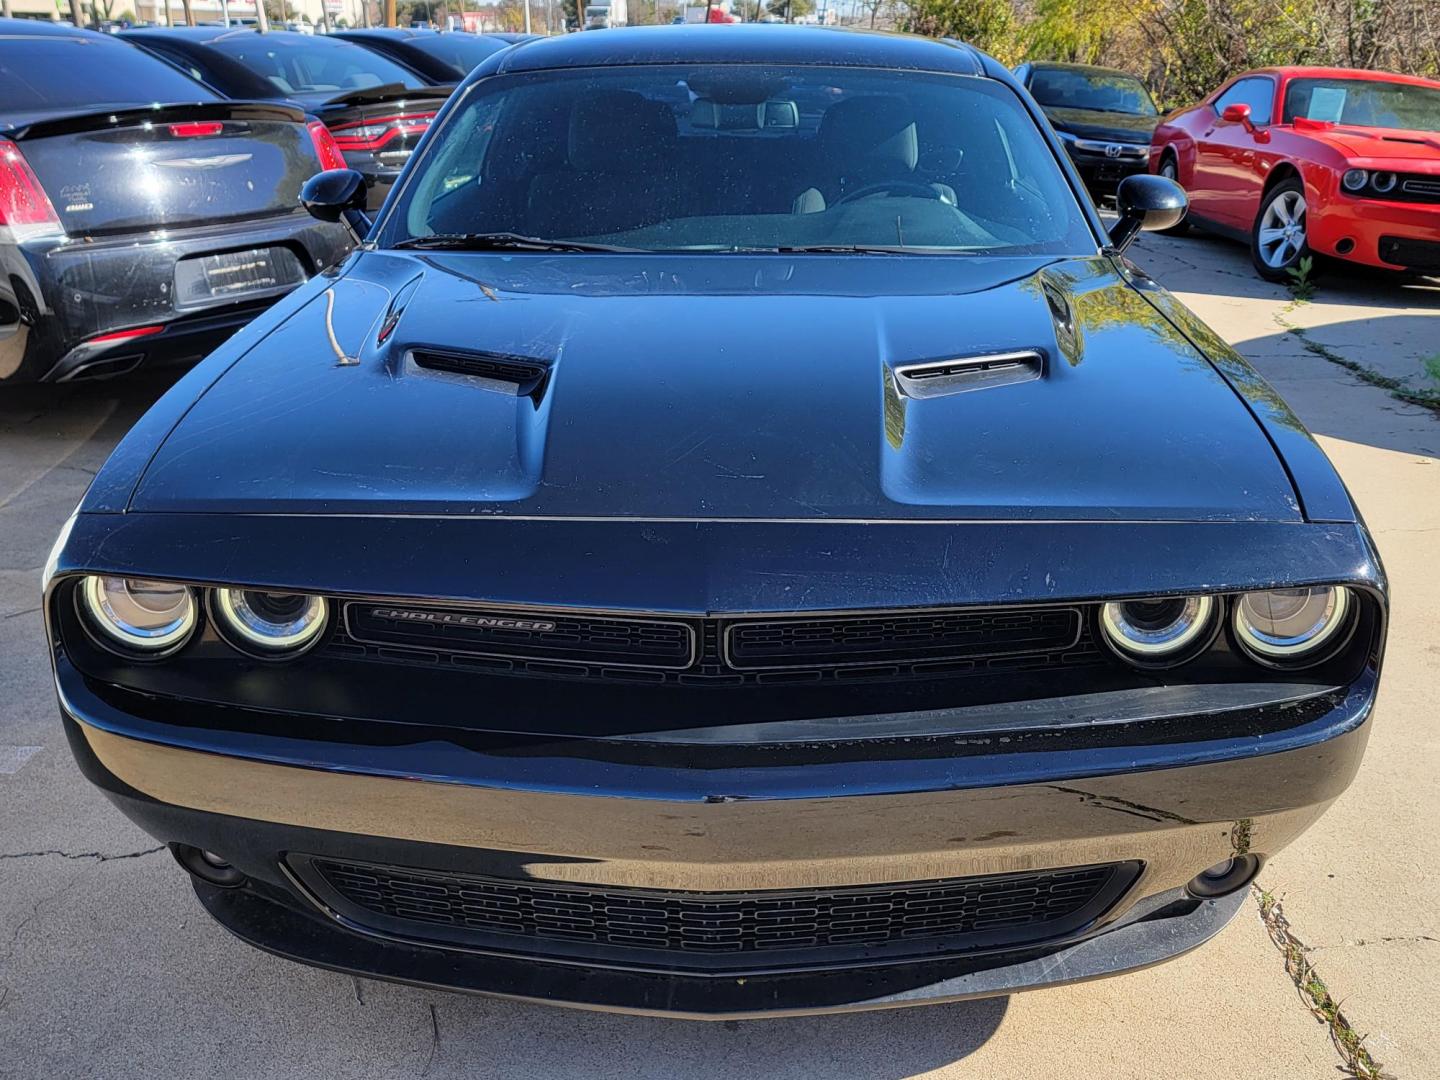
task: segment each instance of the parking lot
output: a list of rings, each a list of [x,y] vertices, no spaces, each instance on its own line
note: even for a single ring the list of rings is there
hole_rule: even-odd
[[[288,963],[242,945],[204,915],[167,852],[121,817],[77,772],[58,725],[38,610],[39,578],[49,545],[109,449],[166,384],[147,379],[8,391],[0,402],[0,916],[0,1075],[23,1077],[736,1076],[855,1077],[1334,1077],[1343,1058],[1297,988],[1254,903],[1211,945],[1163,967],[1120,978],[1008,998],[894,1012],[712,1025],[587,1013],[453,995],[349,978]],[[1403,1079],[1440,1076],[1440,906],[1435,672],[1440,669],[1440,418],[1391,391],[1440,390],[1440,289],[1336,272],[1307,304],[1256,278],[1241,247],[1203,236],[1141,239],[1134,258],[1250,358],[1290,402],[1331,454],[1369,521],[1391,577],[1394,608],[1379,716],[1359,778],[1316,828],[1270,863],[1261,877],[1328,987],[1385,1072]]]

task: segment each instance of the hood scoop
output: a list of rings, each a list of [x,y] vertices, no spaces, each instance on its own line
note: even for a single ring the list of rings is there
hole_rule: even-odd
[[[549,364],[535,359],[488,352],[468,352],[419,347],[411,349],[407,355],[407,365],[418,369],[468,377],[497,390],[521,396],[537,396],[542,392],[550,370]]]
[[[905,364],[892,368],[898,392],[903,396],[913,399],[926,399],[1031,381],[1043,377],[1044,363],[1042,354],[1031,349]]]

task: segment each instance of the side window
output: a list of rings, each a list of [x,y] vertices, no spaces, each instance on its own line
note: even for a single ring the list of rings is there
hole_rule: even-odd
[[[197,81],[210,85],[214,84],[208,72],[200,66],[191,58],[178,51],[163,45],[156,45],[147,43],[146,47],[159,58],[169,63]]]
[[[1242,103],[1250,106],[1252,123],[1258,126],[1271,123],[1275,87],[1273,80],[1267,77],[1252,77],[1239,80],[1223,93],[1213,104],[1217,114],[1222,113],[1229,105]]]

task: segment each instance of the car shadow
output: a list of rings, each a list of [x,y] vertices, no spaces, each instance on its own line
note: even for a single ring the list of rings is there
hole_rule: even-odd
[[[1410,347],[1428,341],[1440,349],[1440,315],[1401,314],[1330,323],[1302,334],[1286,331],[1232,342],[1279,394],[1313,434],[1417,456],[1440,458],[1440,411],[1396,397],[1393,387],[1375,383],[1379,372],[1371,365],[1377,349]],[[1440,395],[1440,381],[1420,371],[1398,380],[1398,390]],[[1367,349],[1336,347],[1326,343],[1347,340],[1371,342]],[[1358,363],[1365,370],[1357,372],[1347,364]]]
[[[1289,283],[1275,283],[1262,279],[1251,264],[1247,246],[1240,242],[1196,227],[1179,236],[1141,234],[1127,254],[1131,259],[1170,291],[1203,294],[1230,299],[1260,299],[1287,302],[1294,298]],[[1440,277],[1421,277],[1350,263],[1319,258],[1311,275],[1317,292],[1312,302],[1318,305],[1332,304],[1361,305],[1382,309],[1406,309],[1429,306],[1440,308]]]
[[[562,1078],[611,1076],[667,1078],[703,1075],[708,1080],[751,1080],[759,1074],[774,1080],[811,1080],[816,1077],[862,1076],[872,1080],[921,1076],[966,1058],[986,1043],[999,1027],[1008,1009],[1008,998],[990,998],[944,1005],[842,1014],[717,1023],[622,1015],[449,995],[425,995],[433,1009],[434,1055],[425,1073],[427,1078],[472,1077],[481,1061],[486,1075]],[[524,1032],[524,1039],[504,1038],[504,1032]]]

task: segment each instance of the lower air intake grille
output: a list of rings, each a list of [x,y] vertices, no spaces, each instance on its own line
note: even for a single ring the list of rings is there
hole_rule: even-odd
[[[1385,262],[1413,269],[1435,271],[1440,269],[1440,242],[1393,236],[1382,236],[1378,245],[1379,256]]]
[[[330,907],[361,925],[405,937],[562,955],[614,955],[614,951],[646,953],[666,952],[756,964],[756,953],[786,953],[770,962],[797,962],[797,953],[889,955],[896,951],[932,953],[980,946],[1024,944],[1076,931],[1106,911],[1134,878],[1139,864],[1128,863],[972,878],[829,889],[712,893],[586,887],[494,879],[320,859],[300,859],[297,867]]]

